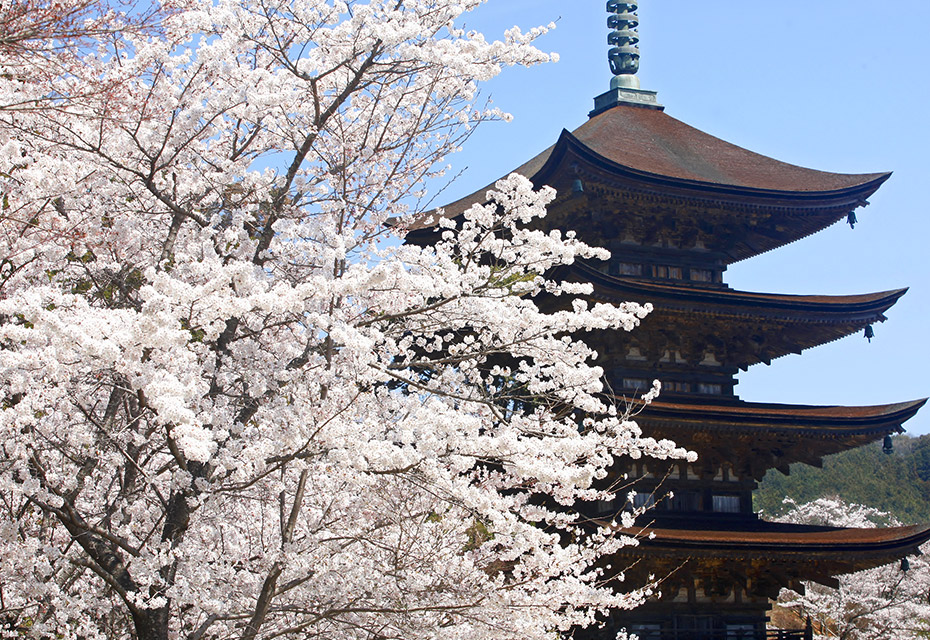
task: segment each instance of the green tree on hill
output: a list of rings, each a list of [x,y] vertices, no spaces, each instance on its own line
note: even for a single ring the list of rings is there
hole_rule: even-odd
[[[883,453],[880,442],[824,458],[822,469],[802,464],[791,465],[790,475],[786,476],[774,470],[767,474],[754,495],[754,507],[769,519],[783,516],[787,509],[783,501],[787,496],[799,503],[810,502],[823,497],[835,496],[848,503],[862,504],[881,509],[892,514],[903,523],[910,524],[930,521],[930,436],[912,437],[904,435],[893,438],[894,450],[890,455]]]

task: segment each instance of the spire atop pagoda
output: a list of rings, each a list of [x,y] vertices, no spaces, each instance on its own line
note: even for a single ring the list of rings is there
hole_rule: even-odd
[[[608,37],[608,43],[611,47],[608,52],[608,60],[613,77],[608,92],[595,98],[595,109],[589,115],[593,116],[617,105],[624,104],[662,110],[662,106],[658,104],[656,92],[641,90],[637,73],[639,69],[640,53],[638,45],[640,39],[637,28],[639,24],[638,9],[639,2],[625,2],[617,0],[608,0],[606,6],[608,14],[607,25],[610,30]]]
[[[614,76],[611,82],[611,89],[620,88],[640,88],[639,78],[635,75],[639,69],[640,52],[638,47],[639,39],[637,28],[639,24],[639,19],[637,14],[638,4],[631,2],[619,2],[615,0],[609,0],[607,4],[607,11],[611,14],[608,18],[607,23],[611,31],[608,36],[608,44],[612,46],[608,53],[609,66]]]

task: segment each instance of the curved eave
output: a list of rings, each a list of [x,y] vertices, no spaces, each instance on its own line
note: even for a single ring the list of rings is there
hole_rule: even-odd
[[[753,349],[741,347],[723,356],[724,366],[743,369],[758,363],[769,363],[778,358],[837,340],[859,332],[869,325],[886,320],[885,313],[908,289],[902,289],[861,295],[841,296],[806,296],[741,292],[722,287],[707,287],[657,283],[640,279],[610,276],[580,262],[559,269],[554,276],[569,281],[591,283],[594,291],[586,297],[595,302],[618,304],[627,301],[653,304],[655,310],[643,320],[641,332],[667,329],[674,332],[695,333],[699,336],[711,335],[726,344],[748,345],[761,326],[766,339]]]
[[[754,315],[761,317],[775,317],[798,322],[872,322],[884,320],[883,314],[907,292],[907,288],[865,294],[840,296],[771,294],[747,292],[723,288],[700,287],[657,283],[637,279],[616,277],[605,274],[580,261],[564,269],[558,275],[566,279],[592,283],[595,288],[590,298],[606,302],[620,302],[624,301],[651,302],[655,307],[702,314],[739,317]]]
[[[762,557],[771,561],[802,561],[825,560],[837,565],[837,574],[878,566],[915,552],[920,545],[930,540],[930,524],[912,526],[866,529],[815,527],[800,525],[778,525],[762,522],[758,528],[743,530],[701,530],[652,528],[620,531],[629,535],[655,535],[640,542],[643,554],[663,550],[682,555],[719,557],[723,556]]]
[[[902,424],[913,417],[926,403],[927,398],[913,401],[875,406],[815,406],[741,402],[733,403],[714,403],[705,401],[687,402],[675,402],[655,401],[643,409],[640,421],[662,420],[694,430],[749,430],[780,431],[795,433],[804,432],[811,436],[831,438],[846,436],[881,434],[899,430]]]
[[[703,181],[658,174],[622,164],[597,152],[564,128],[555,144],[509,173],[517,173],[529,179],[538,187],[548,183],[570,153],[606,171],[615,177],[659,192],[691,197],[716,199],[726,195],[728,199],[739,200],[741,204],[752,202],[765,205],[785,207],[793,203],[809,207],[817,205],[827,208],[845,205],[857,206],[862,204],[891,176],[890,172],[859,175],[861,182],[840,188],[825,190],[782,190]],[[458,216],[474,204],[483,204],[487,202],[486,192],[494,187],[493,183],[443,207],[443,216],[448,217]],[[779,165],[785,164],[770,160]]]
[[[622,200],[630,194],[662,199],[672,207],[695,207],[707,211],[700,218],[732,229],[742,239],[733,245],[716,246],[715,250],[729,265],[792,243],[821,231],[846,218],[859,207],[868,205],[868,198],[892,175],[888,173],[843,176],[863,181],[834,189],[814,190],[776,189],[708,182],[653,173],[618,163],[592,149],[569,132],[564,131],[559,141],[548,155],[544,166],[531,180],[538,186],[547,184],[556,188],[560,194],[549,210],[558,212],[563,206],[570,212],[577,207],[603,206],[614,198]],[[582,178],[585,192],[581,198],[571,191],[572,178]],[[774,224],[774,229],[757,226],[760,215]]]
[[[732,256],[733,262],[787,244],[829,226],[845,215],[837,210],[850,211],[863,204],[891,176],[890,172],[863,174],[842,174],[823,172],[781,162],[731,144],[678,121],[660,111],[620,107],[616,107],[594,117],[573,132],[563,130],[556,143],[511,172],[523,175],[539,186],[550,183],[561,167],[580,159],[617,182],[659,194],[700,200],[729,201],[741,207],[751,205],[802,210],[807,221],[794,221],[797,227],[783,238],[755,251],[744,251]],[[455,218],[472,205],[487,202],[486,194],[492,184],[430,213],[410,228],[415,230],[434,226],[436,215]]]
[[[718,575],[722,561],[733,575],[751,577],[754,592],[774,598],[781,587],[799,588],[796,582],[810,580],[836,588],[840,585],[834,576],[879,567],[920,552],[919,547],[930,539],[930,525],[866,529],[822,527],[776,523],[755,520],[732,524],[727,529],[694,527],[686,529],[654,527],[621,529],[615,528],[616,533],[640,538],[640,545],[621,548],[617,555],[628,558],[648,558],[650,571],[657,567],[684,568],[686,575]],[[628,571],[636,571],[635,563]]]
[[[744,196],[803,198],[827,198],[872,191],[888,177],[889,173],[845,174],[820,171],[779,161],[725,141],[684,123],[663,112],[619,106],[593,117],[569,135],[598,158],[621,170],[632,171],[648,180],[659,180],[664,186],[679,186],[710,192]]]
[[[705,468],[714,469],[723,464],[731,464],[740,474],[760,481],[769,469],[778,469],[787,475],[791,464],[798,463],[820,466],[824,457],[876,442],[889,434],[903,431],[903,424],[914,416],[927,400],[872,406],[816,406],[751,403],[695,397],[692,401],[655,401],[637,413],[637,420],[654,438],[674,440],[678,445],[696,451]]]
[[[798,207],[807,210],[820,208],[855,207],[866,204],[866,200],[891,176],[890,172],[858,175],[861,181],[840,188],[803,190],[767,188],[698,180],[654,173],[623,164],[599,153],[566,129],[561,135],[539,172],[529,177],[536,185],[547,184],[564,160],[572,156],[586,162],[592,167],[600,169],[620,182],[647,188],[651,191],[690,199],[707,200],[729,200],[743,205],[752,203],[761,206],[784,208]],[[770,160],[778,165],[785,164]]]
[[[728,530],[724,531],[650,528],[642,529],[619,529],[620,534],[646,536],[639,546],[625,549],[621,554],[689,558],[730,558],[794,567],[790,572],[800,579],[816,578],[819,571],[826,567],[834,575],[878,567],[918,552],[918,547],[930,539],[930,525],[863,529],[775,525],[770,527],[764,526],[775,523],[761,523],[760,527],[753,530]]]

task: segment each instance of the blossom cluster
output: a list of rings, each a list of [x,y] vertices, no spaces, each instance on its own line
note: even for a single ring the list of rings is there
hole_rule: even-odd
[[[585,330],[632,330],[649,309],[638,305],[589,305],[581,288],[551,280],[553,267],[604,254],[567,234],[541,231],[538,223],[554,194],[513,175],[459,219],[445,221],[434,245],[403,244],[408,227],[422,220],[426,187],[476,124],[505,115],[477,105],[477,86],[509,65],[533,65],[550,59],[532,43],[545,29],[509,32],[498,42],[457,28],[462,16],[481,1],[190,0],[166,6],[154,29],[89,30],[74,47],[48,46],[0,57],[0,373],[0,633],[65,638],[186,638],[257,637],[536,639],[594,621],[598,611],[637,603],[639,592],[600,581],[597,564],[629,541],[586,523],[577,502],[605,498],[596,487],[618,455],[684,456],[672,443],[644,438],[633,421],[605,400],[596,355],[582,340]],[[543,311],[535,301],[543,295],[567,301],[559,311]]]
[[[838,590],[809,582],[803,594],[784,588],[778,598],[779,606],[795,611],[802,620],[809,616],[813,621],[813,631],[817,640],[840,638],[848,640],[882,640],[893,637],[908,640],[927,637],[930,618],[930,565],[923,555],[909,557],[906,561],[840,576]],[[847,503],[836,497],[825,497],[800,505],[789,499],[785,502],[791,509],[782,520],[798,524],[868,528],[879,526],[897,526],[901,524],[894,516],[873,507]]]

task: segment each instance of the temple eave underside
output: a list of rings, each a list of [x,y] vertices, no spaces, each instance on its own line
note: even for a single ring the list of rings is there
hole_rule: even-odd
[[[687,449],[701,452],[697,465],[706,473],[714,474],[723,466],[729,466],[735,473],[758,481],[772,468],[787,474],[791,464],[802,463],[819,467],[824,457],[881,440],[886,435],[903,431],[903,426],[927,401],[918,400],[911,402],[869,407],[823,407],[778,405],[740,402],[732,403],[683,402],[677,403],[657,401],[642,409],[635,417],[644,432],[658,439],[668,439]]]
[[[622,368],[637,368],[636,359],[655,364],[658,373],[674,369],[676,364],[713,374],[713,366],[730,375],[759,363],[769,364],[775,359],[852,335],[886,319],[885,313],[908,290],[904,289],[850,296],[802,296],[751,293],[713,286],[697,286],[692,283],[648,281],[605,274],[591,264],[577,263],[556,272],[555,277],[568,281],[593,284],[590,302],[619,304],[628,301],[653,304],[654,309],[634,332],[602,332],[595,340],[603,360]],[[681,267],[656,267],[658,273],[680,273]],[[636,349],[631,359],[629,349]],[[678,353],[671,363],[668,358]]]
[[[666,585],[686,586],[693,578],[709,586],[715,583],[742,584],[751,593],[773,597],[781,586],[798,585],[802,581],[812,581],[831,586],[836,586],[835,576],[889,564],[904,556],[919,553],[918,547],[930,538],[930,526],[922,526],[864,529],[817,527],[771,523],[758,520],[746,523],[744,530],[737,527],[722,530],[663,529],[655,526],[622,531],[629,535],[654,537],[641,539],[638,547],[625,548],[617,557],[619,564],[627,563],[626,574],[638,572],[636,559],[648,557],[649,570],[664,578]]]
[[[813,234],[847,218],[857,209],[868,204],[868,198],[881,183],[835,192],[799,193],[730,188],[723,185],[696,183],[637,173],[603,162],[577,148],[560,149],[558,144],[549,163],[531,179],[538,186],[546,185],[555,188],[559,196],[550,208],[550,224],[577,231],[584,240],[614,250],[619,242],[646,248],[657,244],[700,253],[730,264],[767,252]]]

